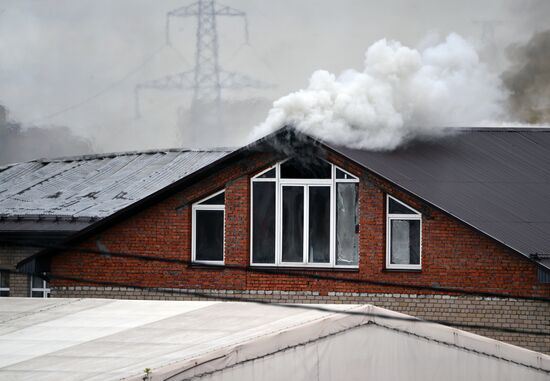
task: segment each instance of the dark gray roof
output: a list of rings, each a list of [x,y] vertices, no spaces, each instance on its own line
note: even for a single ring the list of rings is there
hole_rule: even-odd
[[[205,150],[189,150],[177,149],[170,150],[120,153],[101,155],[94,155],[48,160],[38,160],[8,165],[0,168],[0,230],[8,231],[25,230],[81,230],[95,220],[105,217],[141,199],[210,164],[228,154],[230,150],[225,149]]]
[[[416,142],[392,152],[372,152],[330,145],[333,149],[478,230],[526,256],[550,254],[550,129],[503,129],[491,128],[462,130],[460,134],[429,142]],[[550,267],[550,260],[546,259],[541,262]]]

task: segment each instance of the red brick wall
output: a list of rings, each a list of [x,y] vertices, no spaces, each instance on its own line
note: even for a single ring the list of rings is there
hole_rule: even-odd
[[[326,270],[292,270],[294,276],[252,273],[227,268],[217,269],[115,257],[108,257],[74,251],[55,256],[51,263],[52,274],[140,286],[194,289],[245,290],[317,291],[322,295],[334,292],[404,293],[418,294],[423,292],[415,289],[323,280],[300,277],[300,273],[325,275],[357,279],[446,287],[455,287],[471,290],[530,296],[550,296],[550,285],[537,284],[537,267],[526,259],[454,219],[397,189],[389,183],[365,171],[356,165],[334,154],[329,154],[329,160],[360,177],[360,263],[358,271]],[[250,177],[271,163],[270,155],[256,153],[253,157],[234,163],[215,174],[138,213],[85,241],[81,246],[96,249],[98,240],[112,252],[125,252],[191,261],[191,203],[222,188],[226,188],[225,262],[229,265],[249,266],[250,251],[249,222]],[[422,270],[414,272],[385,270],[385,196],[387,192],[423,212],[422,235]],[[81,284],[62,280],[53,280],[52,287],[77,286]]]

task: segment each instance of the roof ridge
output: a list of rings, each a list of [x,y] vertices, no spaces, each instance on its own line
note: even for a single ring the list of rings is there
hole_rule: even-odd
[[[177,148],[155,149],[110,152],[102,153],[69,156],[65,156],[54,158],[41,158],[28,161],[29,162],[35,162],[46,163],[59,162],[82,161],[117,157],[124,156],[141,155],[164,154],[175,152],[183,153],[184,152],[231,152],[235,150],[235,148],[227,147],[214,147],[210,148]],[[19,164],[17,163],[12,163],[10,165]]]
[[[550,126],[532,126],[498,126],[492,127],[488,126],[468,127],[444,127],[444,129],[449,130],[454,130],[464,132],[464,131],[481,132],[550,132]]]

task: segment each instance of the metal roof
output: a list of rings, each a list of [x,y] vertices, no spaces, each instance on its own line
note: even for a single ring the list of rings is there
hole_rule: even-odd
[[[153,380],[211,379],[238,380],[308,380],[312,378],[321,380],[340,379],[431,379],[435,373],[448,380],[478,379],[491,380],[546,380],[550,371],[550,356],[528,350],[445,326],[415,320],[408,316],[370,305],[288,305],[202,301],[171,301],[72,299],[0,298],[0,378],[14,380],[143,380],[144,368],[151,368]],[[245,376],[232,374],[235,369],[250,366]]]
[[[216,161],[231,151],[226,149],[206,150],[181,150],[171,150],[119,153],[103,155],[94,155],[48,160],[37,160],[9,165],[0,168],[0,224],[8,230],[34,229],[51,230],[79,230],[88,225],[93,221],[107,216],[139,200]]]
[[[331,148],[431,204],[511,248],[527,256],[538,254],[542,256],[550,254],[550,129],[505,129],[489,128],[463,130],[457,134],[433,141],[415,142],[391,152],[376,152],[353,149],[327,144]],[[540,262],[550,267],[550,259],[544,259]]]

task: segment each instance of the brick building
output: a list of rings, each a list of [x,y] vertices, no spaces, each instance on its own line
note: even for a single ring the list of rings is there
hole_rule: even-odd
[[[460,327],[468,326],[475,332],[540,351],[550,352],[550,291],[549,277],[550,228],[550,130],[467,130],[458,135],[432,142],[419,142],[390,153],[361,151],[327,144],[286,129],[241,149],[227,153],[143,198],[128,204],[67,238],[59,248],[46,249],[21,261],[17,267],[23,272],[47,275],[53,297],[176,298],[236,297],[283,302],[371,303],[424,318],[451,322]],[[532,332],[507,332],[491,330],[495,326]]]
[[[63,240],[96,222],[178,180],[228,153],[222,149],[203,151],[177,149],[173,150],[132,152],[37,160],[0,166],[0,296],[31,297],[48,297],[50,290],[48,282],[40,277],[15,272],[17,263],[45,248],[59,245]]]

